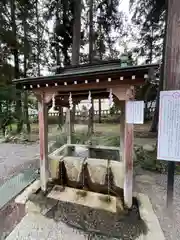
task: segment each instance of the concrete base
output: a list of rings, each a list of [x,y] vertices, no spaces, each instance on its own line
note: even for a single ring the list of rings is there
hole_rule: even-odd
[[[26,206],[27,215],[24,217],[20,223],[7,238],[7,240],[29,240],[33,239],[36,240],[42,239],[46,240],[51,239],[61,239],[68,240],[72,238],[78,240],[82,239],[85,240],[90,233],[82,233],[82,231],[76,231],[71,227],[65,224],[60,220],[54,221],[54,217],[50,219],[46,217],[48,212],[52,210],[58,204],[58,200],[48,199],[43,196],[39,196],[34,194],[34,199],[31,195],[31,199],[27,201]],[[165,238],[161,228],[158,220],[154,212],[150,201],[147,195],[136,193],[133,195],[137,198],[139,205],[139,210],[140,216],[147,232],[146,233],[142,233],[134,238],[128,237],[127,233],[120,238],[113,237],[103,238],[101,239],[122,239],[145,240],[165,240]],[[75,206],[72,210],[70,206],[70,215],[75,213],[74,219],[80,218],[76,214],[83,214],[87,217],[85,221],[90,221],[94,216],[94,219],[98,219],[99,225],[101,222],[101,226],[96,226],[96,230],[99,231],[99,227],[102,228],[108,218],[109,222],[108,225],[105,229],[109,228],[108,232],[120,231],[124,231],[124,229],[128,228],[133,231],[138,226],[137,222],[132,223],[127,227],[129,223],[121,221],[119,226],[117,222],[120,213],[116,214],[111,213],[110,216],[108,212],[104,213],[100,210],[95,211],[94,215],[89,215],[84,208],[77,208],[76,212],[74,212]],[[68,202],[64,204],[66,205],[61,206],[62,208],[67,207]],[[57,211],[60,211],[55,208],[54,212],[55,216]],[[72,204],[73,207],[78,204]],[[59,215],[62,215],[61,210]],[[115,227],[115,230],[112,228]]]
[[[61,191],[62,187],[60,186],[54,186],[54,187],[47,197],[51,199],[53,199],[64,202],[68,202],[73,204],[82,205],[90,208],[97,209],[102,209],[102,210],[111,212],[116,213],[118,209],[119,211],[123,211],[123,204],[121,200],[115,197],[109,195],[109,199],[107,199],[108,195],[87,191],[66,187]]]
[[[37,240],[41,239],[46,240],[62,240],[60,239],[67,240],[71,239],[79,240],[83,240],[88,239],[88,236],[92,236],[89,232],[85,231],[85,232],[74,229],[61,221],[55,221],[46,217],[41,214],[31,212],[26,215],[15,229],[11,233],[6,239],[9,240]],[[133,238],[129,238],[126,234],[120,238],[108,237],[103,237],[101,235],[101,239],[107,239],[111,240],[118,239],[122,239],[145,240],[165,240],[165,238],[160,227],[156,216],[155,216],[148,198],[142,195],[139,195],[138,198],[144,201],[141,205],[141,215],[146,223],[148,231],[146,235],[142,234]],[[131,226],[132,230],[135,227]],[[100,239],[94,237],[93,239]],[[97,216],[98,219],[98,215]]]

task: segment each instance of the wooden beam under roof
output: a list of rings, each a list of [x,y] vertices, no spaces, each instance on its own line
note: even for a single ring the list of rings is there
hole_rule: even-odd
[[[63,93],[59,94],[55,97],[55,102],[56,106],[69,107],[69,94],[63,95]],[[88,96],[89,92],[85,92],[81,94],[72,95],[73,102],[76,104],[78,104],[80,101],[88,99]],[[101,99],[108,98],[109,96],[109,92],[105,91],[107,92],[97,92],[93,93],[92,91],[91,95],[92,99]],[[52,99],[49,104],[49,106],[52,105]]]
[[[72,96],[78,96],[76,95],[80,96],[83,95],[87,95],[88,97],[89,91],[87,90],[83,91],[74,91],[72,92]],[[100,89],[96,90],[97,89],[91,91],[91,95],[103,94],[105,93],[106,95],[107,90],[105,89]],[[68,92],[59,91],[58,94],[58,96],[62,97],[65,96],[69,96],[69,92],[67,91]]]

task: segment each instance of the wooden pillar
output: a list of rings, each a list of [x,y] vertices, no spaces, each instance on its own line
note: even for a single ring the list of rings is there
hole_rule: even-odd
[[[73,108],[71,112],[71,129],[72,127],[71,132],[74,133],[75,131],[75,119],[76,109],[76,105],[77,104],[73,103]]]
[[[125,130],[125,101],[120,101],[121,116],[120,117],[120,154],[121,154],[120,156],[123,162],[124,162],[124,146]]]
[[[39,100],[38,105],[39,115],[38,113],[39,119],[39,130],[40,148],[40,176],[41,186],[41,190],[45,192],[47,189],[47,184],[49,176],[48,173],[48,136],[47,117],[47,105],[45,101],[44,94],[45,93],[42,93]]]
[[[121,117],[121,125],[120,130],[121,140],[120,140],[122,155],[122,159],[124,163],[124,202],[127,207],[130,208],[132,207],[132,203],[133,185],[133,149],[134,133],[133,124],[129,124],[125,122],[126,108],[126,101],[130,100],[134,98],[134,88],[122,87],[123,88],[119,88],[113,89],[113,93],[121,102],[121,108],[124,113]]]
[[[49,175],[49,171],[48,154],[48,105],[52,98],[55,93],[54,92],[50,93],[46,92],[43,92],[39,90],[39,91],[34,92],[38,100],[38,110],[39,126],[39,130],[40,150],[40,174],[41,190],[44,192],[46,192]]]
[[[93,122],[94,118],[94,102],[92,98],[91,101],[92,106],[90,110],[89,111],[89,118],[88,131],[88,135],[91,136],[94,132],[94,126]]]
[[[99,103],[99,123],[101,123],[101,99],[98,99]]]
[[[124,188],[124,201],[127,207],[130,208],[132,207],[132,202],[133,184],[133,149],[134,133],[133,124],[131,124],[125,123],[125,127],[124,144],[124,159],[125,169]]]
[[[71,113],[70,108],[68,108],[66,114],[67,114],[66,117],[67,122],[66,120],[67,135],[67,143],[70,144],[72,143],[72,134],[71,119]]]
[[[94,100],[92,97],[92,102],[91,115],[91,125],[92,123],[91,130],[91,134],[95,133],[94,132]]]
[[[58,108],[59,112],[58,121],[58,125],[61,130],[62,127],[64,122],[63,115],[63,107],[59,106],[59,110]]]

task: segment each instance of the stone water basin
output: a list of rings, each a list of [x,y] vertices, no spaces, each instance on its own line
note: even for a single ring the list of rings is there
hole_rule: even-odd
[[[49,155],[50,168],[50,176],[52,180],[58,180],[60,184],[75,188],[85,188],[91,191],[96,192],[101,192],[106,193],[111,191],[115,193],[120,191],[120,189],[123,189],[124,179],[124,167],[123,163],[120,158],[119,148],[102,146],[96,146],[98,147],[83,145],[74,145],[65,145],[58,149],[56,151]]]

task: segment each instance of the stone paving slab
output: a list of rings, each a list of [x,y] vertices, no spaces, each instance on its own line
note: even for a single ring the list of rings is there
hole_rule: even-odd
[[[21,221],[18,225],[10,234],[6,239],[7,240],[50,240],[48,239],[55,240],[70,240],[68,239],[81,240],[91,239],[96,240],[96,239],[113,240],[145,240],[149,239],[148,240],[156,239],[158,238],[150,238],[148,237],[154,237],[157,235],[148,235],[150,236],[140,235],[141,236],[135,238],[123,237],[124,238],[109,237],[101,235],[95,235],[91,238],[87,238],[89,237],[89,233],[78,230],[71,227],[61,221],[54,221],[54,220],[35,213],[28,213]],[[164,238],[159,238],[157,239],[160,240],[164,240]]]
[[[17,226],[6,239],[9,240],[37,240],[41,239],[43,240],[54,239],[68,240],[72,238],[75,239],[90,239],[119,240],[153,240],[151,239],[165,240],[165,238],[159,224],[157,217],[155,215],[148,197],[142,194],[136,194],[138,200],[140,204],[140,215],[142,220],[140,221],[136,219],[134,223],[132,220],[132,223],[124,221],[116,222],[117,219],[113,217],[114,215],[105,214],[95,211],[90,213],[88,209],[82,208],[77,208],[76,210],[68,205],[68,206],[60,204],[59,207],[56,203],[57,208],[53,208],[52,215],[48,215],[44,216],[38,212],[30,211],[26,215]],[[74,219],[74,217],[77,219],[83,214],[87,216],[79,221]],[[78,228],[81,221],[83,221],[82,227]],[[139,232],[138,227],[145,229]],[[94,222],[94,217],[98,221]],[[87,226],[84,229],[83,224]],[[111,234],[115,237],[108,235],[106,234]],[[107,231],[104,231],[104,226]],[[65,221],[68,219],[68,222]]]
[[[47,218],[39,214],[28,213],[22,220],[19,224],[11,233],[6,239],[7,240],[47,240],[45,239],[50,240],[48,239],[55,240],[67,240],[71,239],[76,240],[83,240],[87,239],[83,234],[75,232],[72,228],[69,227],[65,224],[61,222],[55,222],[54,220],[50,219]]]
[[[38,174],[33,169],[29,169],[13,177],[7,181],[1,186],[0,187],[0,209],[1,209],[11,200],[15,197],[30,184],[37,178],[38,178]]]

